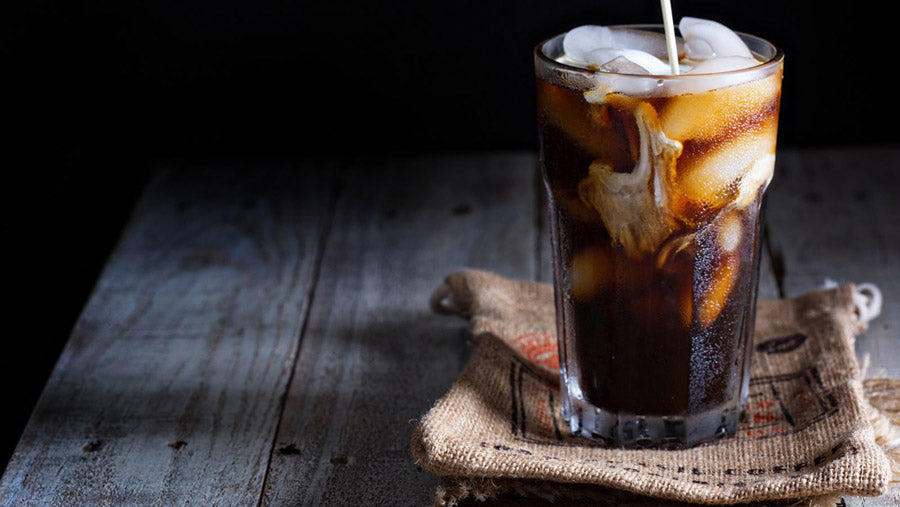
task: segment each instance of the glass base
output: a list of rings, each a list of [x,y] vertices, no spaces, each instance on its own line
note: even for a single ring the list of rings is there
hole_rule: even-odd
[[[683,416],[652,416],[623,413],[614,413],[595,407],[584,401],[564,398],[563,416],[569,423],[572,434],[599,441],[611,447],[681,449],[734,436],[742,415],[739,404],[736,408],[718,408]]]

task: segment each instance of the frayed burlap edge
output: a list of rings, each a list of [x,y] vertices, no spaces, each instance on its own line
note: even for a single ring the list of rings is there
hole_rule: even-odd
[[[890,463],[893,476],[890,484],[895,487],[900,486],[900,379],[890,378],[866,378],[863,382],[864,393],[869,412],[869,420],[874,430],[876,443],[883,449]]]

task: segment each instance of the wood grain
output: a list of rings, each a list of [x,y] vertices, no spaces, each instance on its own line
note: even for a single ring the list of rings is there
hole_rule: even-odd
[[[274,167],[209,167],[164,171],[148,188],[81,315],[0,483],[0,505],[252,505],[258,501],[281,405],[312,286],[316,256],[333,194],[332,164]]]
[[[857,339],[856,347],[859,356],[870,355],[872,367],[894,377],[900,377],[900,257],[900,149],[788,150],[770,190],[770,199],[767,217],[773,249],[784,264],[783,284],[788,298],[820,287],[829,279],[841,283],[874,283],[881,289],[884,299],[881,316],[871,322],[868,330]]]
[[[429,505],[436,479],[413,466],[408,443],[413,425],[446,390],[462,368],[468,352],[466,322],[461,319],[433,314],[427,306],[429,296],[447,273],[466,267],[486,268],[506,276],[529,279],[536,277],[536,190],[533,153],[464,157],[381,158],[361,161],[344,184],[323,261],[315,298],[288,395],[265,490],[264,505]]]

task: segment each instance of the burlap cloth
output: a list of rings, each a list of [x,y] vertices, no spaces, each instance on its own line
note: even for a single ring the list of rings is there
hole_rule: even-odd
[[[735,438],[684,450],[623,450],[606,448],[570,435],[561,419],[558,389],[558,363],[552,287],[546,284],[509,280],[484,271],[467,270],[451,274],[431,298],[434,310],[469,318],[475,345],[467,365],[448,391],[418,423],[412,435],[412,453],[418,466],[441,478],[436,505],[453,505],[467,496],[482,499],[512,490],[551,499],[581,498],[610,500],[617,491],[663,499],[706,504],[728,504],[790,499],[823,499],[831,495],[878,496],[885,492],[896,464],[896,430],[900,382],[888,379],[864,381],[853,350],[854,336],[863,331],[872,313],[853,284],[819,291],[790,300],[759,300],[749,398],[745,417]]]

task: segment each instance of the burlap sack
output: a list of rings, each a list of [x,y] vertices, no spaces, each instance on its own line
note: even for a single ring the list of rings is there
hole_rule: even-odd
[[[433,308],[444,313],[454,313],[469,318],[475,343],[468,365],[446,393],[418,424],[412,437],[412,453],[418,465],[443,479],[436,504],[453,504],[467,496],[482,498],[512,489],[553,499],[560,496],[609,498],[611,489],[659,498],[705,504],[728,504],[840,494],[869,496],[882,495],[891,478],[891,463],[879,443],[870,420],[878,414],[868,405],[853,348],[854,336],[865,328],[855,287],[850,284],[789,300],[759,301],[750,392],[745,418],[735,438],[682,451],[608,449],[570,435],[561,419],[558,392],[558,363],[552,287],[545,284],[508,280],[483,271],[466,270],[450,275],[432,298]],[[899,388],[895,383],[880,392]]]

